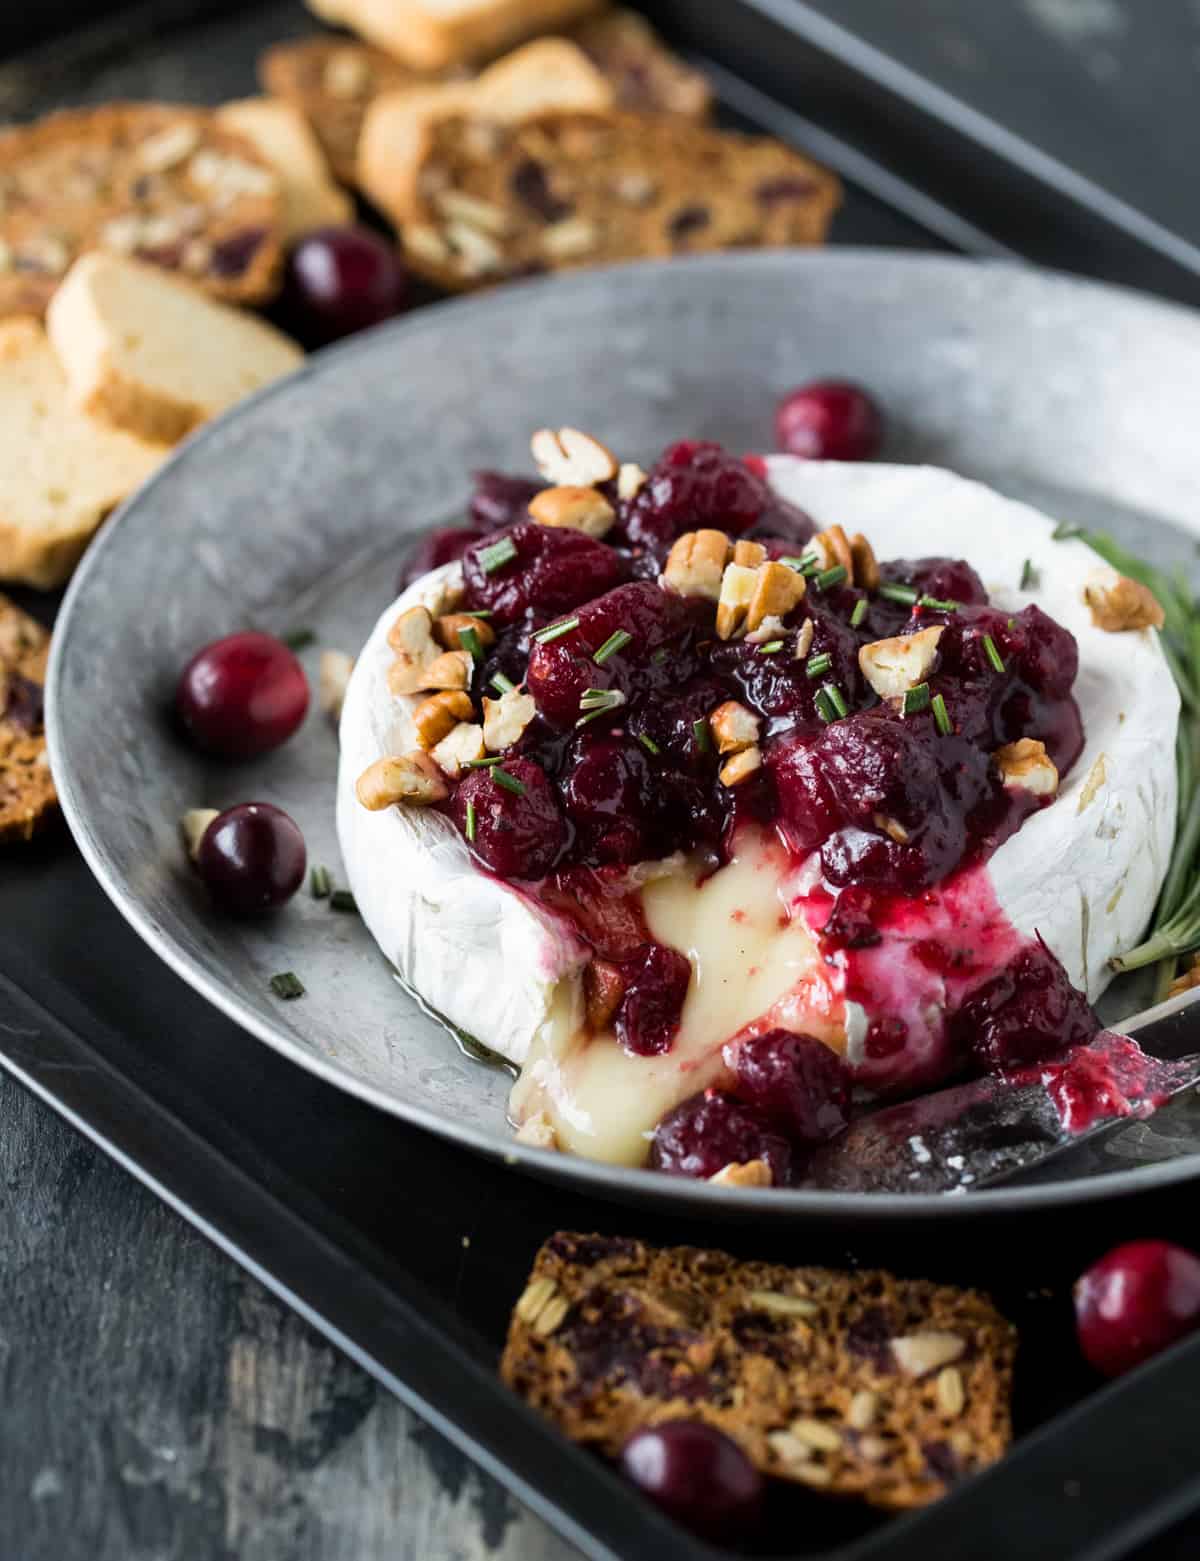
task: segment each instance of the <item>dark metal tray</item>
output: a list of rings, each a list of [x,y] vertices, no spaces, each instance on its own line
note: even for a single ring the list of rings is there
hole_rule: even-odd
[[[799,1262],[867,1262],[989,1289],[1022,1330],[1017,1447],[1004,1464],[925,1513],[893,1521],[798,1493],[778,1492],[766,1554],[908,1561],[931,1554],[994,1561],[1020,1554],[1074,1561],[1127,1556],[1156,1535],[1156,1561],[1197,1553],[1200,1474],[1189,1447],[1200,1380],[1200,1340],[1112,1387],[1096,1392],[1073,1347],[1067,1286],[1086,1260],[1121,1238],[1157,1232],[1187,1240],[1195,1226],[1188,1192],[1136,1197],[1091,1213],[958,1225],[949,1251],[939,1231],[855,1228],[852,1248],[828,1232],[758,1233],[619,1210],[512,1175],[373,1111],[288,1065],[202,1003],[148,952],[111,907],[62,836],[0,862],[0,1064],[139,1177],[592,1557],[713,1556],[631,1496],[608,1469],[562,1440],[500,1387],[493,1372],[506,1320],[537,1245],[557,1227],[636,1233],[651,1241],[720,1244],[745,1254]],[[732,31],[743,76],[720,75],[729,104],[856,173],[834,239],[990,253],[1021,240],[996,209],[986,231],[948,201],[935,160],[880,165],[843,104],[836,140],[791,111],[785,52],[814,45],[784,25],[784,12],[806,17],[807,7],[729,2],[719,7],[670,3],[651,8],[702,54]],[[300,5],[245,6],[191,0],[118,13],[61,48],[0,68],[3,110],[20,115],[65,102],[158,93],[216,98],[250,91],[255,48],[307,24]],[[1185,293],[1186,266],[1164,279],[1162,256],[1147,253],[1144,282]],[[852,90],[878,107],[869,73],[857,72]],[[1075,214],[1058,260],[1070,262]],[[1118,249],[1126,241],[1093,212]],[[28,603],[48,618],[53,602]]]

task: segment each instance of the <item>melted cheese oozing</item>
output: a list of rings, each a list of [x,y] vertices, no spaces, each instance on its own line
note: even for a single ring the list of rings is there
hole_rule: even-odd
[[[541,1110],[548,1114],[561,1148],[587,1157],[628,1165],[644,1164],[649,1136],[662,1116],[687,1097],[722,1081],[727,1072],[721,1049],[733,1037],[769,1027],[806,1028],[840,1050],[845,1047],[842,1006],[802,917],[789,915],[788,858],[777,842],[757,831],[746,830],[731,861],[700,884],[687,872],[653,881],[642,889],[642,907],[652,939],[688,955],[693,974],[672,1049],[662,1055],[646,1057],[624,1051],[611,1032],[590,1033],[585,1026],[580,982],[561,982],[549,1020],[540,1028],[512,1098],[513,1115],[518,1122]]]

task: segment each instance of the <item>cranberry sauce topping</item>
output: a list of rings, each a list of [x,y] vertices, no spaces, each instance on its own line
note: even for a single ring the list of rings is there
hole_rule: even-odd
[[[787,1186],[791,1176],[792,1148],[786,1136],[765,1114],[719,1090],[708,1090],[683,1102],[660,1121],[653,1135],[650,1162],[653,1168],[675,1175],[708,1179],[728,1166],[762,1160],[770,1167],[774,1186]]]

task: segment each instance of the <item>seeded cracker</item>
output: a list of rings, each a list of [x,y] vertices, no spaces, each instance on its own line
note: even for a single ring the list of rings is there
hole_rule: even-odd
[[[525,1292],[517,1303],[500,1369],[505,1382],[573,1439],[612,1457],[640,1427],[680,1417],[704,1421],[731,1436],[764,1473],[889,1509],[915,1508],[939,1498],[959,1479],[998,1460],[1011,1440],[1009,1403],[1016,1334],[983,1294],[877,1272],[848,1273],[740,1262],[724,1253],[693,1248],[655,1249],[630,1239],[558,1233],[539,1251]]]
[[[49,647],[49,634],[5,597],[0,594],[0,847],[12,841],[29,839],[56,807],[57,799],[48,764],[42,717],[42,693]]]
[[[100,109],[62,112],[0,134],[0,316],[43,314],[62,277],[80,254],[97,248],[146,260],[186,278],[216,298],[243,303],[263,302],[274,293],[282,260],[282,201],[277,175],[248,141],[217,125],[211,115],[199,110],[150,103],[109,105]]]

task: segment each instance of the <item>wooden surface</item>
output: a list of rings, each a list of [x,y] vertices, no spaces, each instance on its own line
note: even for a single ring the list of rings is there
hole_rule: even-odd
[[[7,1561],[447,1561],[565,1561],[576,1554],[455,1451],[121,1170],[0,1073],[0,1557]]]

